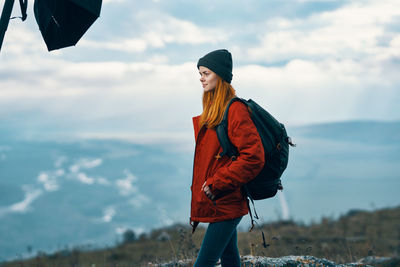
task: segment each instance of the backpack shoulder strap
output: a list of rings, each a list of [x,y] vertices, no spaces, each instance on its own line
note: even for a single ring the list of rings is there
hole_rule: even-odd
[[[229,102],[224,113],[224,116],[220,124],[218,124],[215,130],[216,130],[217,136],[221,146],[223,150],[220,154],[221,157],[225,155],[229,156],[230,157],[234,160],[235,160],[238,153],[236,148],[230,141],[228,135],[228,117],[229,109],[232,103],[239,101],[243,103],[247,106],[246,100],[242,99],[243,98],[233,97]]]
[[[231,99],[228,104],[226,110],[225,110],[223,119],[221,123],[226,123],[227,125],[228,117],[229,109],[232,104],[237,101],[241,102],[247,106],[248,105],[246,100],[238,97],[235,97]]]

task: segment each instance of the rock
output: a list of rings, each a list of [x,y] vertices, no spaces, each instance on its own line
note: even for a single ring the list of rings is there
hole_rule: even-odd
[[[279,267],[312,267],[316,266],[333,267],[352,267],[356,266],[361,267],[370,267],[369,265],[360,263],[338,264],[334,262],[330,261],[326,259],[322,259],[311,256],[286,256],[278,258],[273,258],[257,256],[242,256],[242,266],[249,267],[247,266],[262,267],[272,266]]]
[[[372,267],[366,263],[362,262],[343,264],[338,264],[334,262],[330,261],[326,259],[322,259],[311,256],[286,256],[278,258],[273,258],[258,256],[241,256],[242,266],[249,267],[268,267],[272,266],[277,267],[337,267]],[[192,266],[194,259],[187,259],[176,262],[172,262],[161,264],[154,264],[149,266],[160,267],[187,267]],[[221,267],[221,265],[217,263],[216,267]]]
[[[184,259],[186,260],[181,260],[172,262],[159,264],[155,264],[149,263],[148,266],[155,267],[192,267],[194,263],[194,259]]]
[[[400,262],[400,258],[381,257],[375,256],[370,256],[363,258],[356,262],[359,263],[364,264],[368,264],[374,266],[378,264],[383,264],[387,263],[389,264],[385,266],[395,266]],[[392,263],[394,264],[391,264]]]

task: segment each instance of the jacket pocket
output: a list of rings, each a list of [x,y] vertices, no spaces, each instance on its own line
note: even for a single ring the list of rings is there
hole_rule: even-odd
[[[206,175],[206,177],[211,177],[215,175],[215,174],[218,170],[219,169],[226,166],[228,166],[233,162],[226,156],[223,157],[217,160],[214,160],[208,169]]]
[[[197,215],[200,217],[214,217],[216,214],[216,207],[213,202],[213,201],[208,198],[202,190],[198,195],[197,197],[197,201],[196,205]]]
[[[244,198],[242,194],[240,189],[235,189],[237,190],[232,191],[220,198],[216,200],[217,205],[220,204],[226,204],[237,203],[235,204],[242,202]]]

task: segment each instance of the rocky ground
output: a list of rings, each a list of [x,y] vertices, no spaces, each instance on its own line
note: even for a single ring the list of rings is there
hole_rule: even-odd
[[[317,266],[324,267],[366,267],[379,265],[384,266],[398,266],[399,262],[398,259],[394,261],[390,258],[384,257],[370,257],[364,258],[354,263],[339,264],[325,259],[318,258],[311,256],[286,256],[278,258],[273,258],[257,256],[242,256],[242,266],[247,267],[268,267],[272,266],[277,267],[319,267]],[[191,267],[193,264],[193,260],[193,259],[176,262],[172,262],[161,264],[150,264],[150,266],[159,267]],[[222,265],[218,265],[215,267],[219,267]]]

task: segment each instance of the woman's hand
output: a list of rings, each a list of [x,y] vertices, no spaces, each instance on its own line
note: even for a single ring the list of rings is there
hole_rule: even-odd
[[[214,200],[215,198],[215,196],[211,191],[209,186],[206,186],[206,182],[204,182],[204,184],[202,186],[201,190],[205,192],[206,196],[211,200]]]

